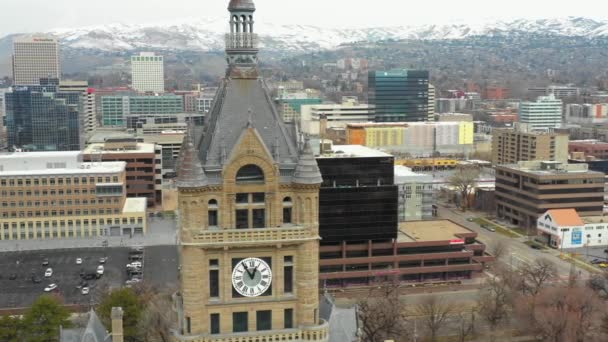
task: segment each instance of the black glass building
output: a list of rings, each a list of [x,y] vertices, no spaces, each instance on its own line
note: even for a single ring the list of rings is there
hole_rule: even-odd
[[[408,122],[427,121],[429,113],[429,72],[424,70],[392,70],[390,71],[370,71],[368,77],[369,99],[369,103],[375,107],[375,118],[376,122]]]
[[[80,135],[81,130],[80,123],[81,94],[77,92],[59,92],[58,80],[41,80],[41,85],[15,87],[13,91],[5,94],[6,108],[6,121],[9,150],[38,151],[73,151],[82,149]]]
[[[358,242],[371,240],[382,241],[396,238],[398,227],[398,189],[394,182],[394,157],[380,153],[376,156],[363,156],[355,154],[334,154],[330,156],[319,157],[317,160],[323,179],[319,197],[319,228],[322,239],[322,244],[329,244],[343,242]],[[366,149],[358,146],[356,148]]]

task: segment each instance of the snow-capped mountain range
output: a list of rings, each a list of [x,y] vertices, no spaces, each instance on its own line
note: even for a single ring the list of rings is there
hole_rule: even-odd
[[[584,37],[589,38],[608,37],[608,20],[602,20],[577,17],[535,20],[523,19],[504,21],[496,21],[474,24],[460,23],[414,26],[380,27],[349,29],[325,28],[307,25],[282,25],[267,23],[257,24],[256,30],[261,40],[261,47],[270,52],[297,53],[336,48],[343,44],[358,42],[372,42],[391,39],[396,40],[408,39],[429,40],[463,39],[474,36],[503,36],[527,34],[549,34],[568,37]],[[150,49],[148,50],[199,51],[219,51],[224,49],[224,35],[228,28],[224,17],[215,19],[185,20],[179,23],[152,25],[117,24],[71,29],[56,29],[49,32],[60,39],[64,47],[75,49],[88,49],[111,52]]]

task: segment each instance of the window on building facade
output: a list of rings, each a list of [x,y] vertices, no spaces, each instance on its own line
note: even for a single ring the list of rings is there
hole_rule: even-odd
[[[284,312],[284,328],[287,329],[292,329],[293,327],[293,309],[285,309]]]
[[[283,201],[283,222],[284,224],[288,224],[292,223],[292,201],[290,197],[286,197]]]
[[[234,312],[233,315],[233,332],[236,333],[243,332],[247,332],[248,330],[248,312]]]
[[[285,256],[284,259],[284,293],[289,294],[293,293],[293,257],[291,256]]]
[[[263,183],[265,178],[264,179],[264,174],[261,168],[256,165],[249,164],[245,166],[240,169],[237,173],[236,179],[237,183]]]
[[[213,334],[220,334],[220,314],[216,313],[210,315],[210,333]]]
[[[257,311],[256,314],[256,329],[257,331],[261,331],[272,330],[272,311],[270,310],[265,310],[263,311]]]

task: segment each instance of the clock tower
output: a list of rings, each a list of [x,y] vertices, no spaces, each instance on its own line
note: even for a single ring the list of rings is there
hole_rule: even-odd
[[[202,133],[190,128],[182,148],[177,178],[180,228],[181,290],[175,295],[179,329],[173,332],[173,341],[213,342],[328,341],[328,324],[319,318],[318,272],[319,268],[318,199],[322,179],[308,140],[298,133],[297,128],[282,122],[257,67],[257,37],[254,32],[254,5],[252,0],[231,0],[229,6],[231,31],[226,35],[227,73],[219,88]]]

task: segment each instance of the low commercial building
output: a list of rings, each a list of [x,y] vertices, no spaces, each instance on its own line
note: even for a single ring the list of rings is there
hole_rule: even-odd
[[[400,223],[397,238],[392,241],[382,242],[345,243],[320,247],[320,286],[334,287],[365,286],[395,279],[401,282],[414,283],[457,281],[482,275],[485,263],[493,261],[493,257],[485,253],[486,246],[476,240],[478,234],[449,220],[438,220]]]
[[[608,218],[603,216],[580,217],[575,209],[559,209],[557,210],[550,210],[546,212],[538,219],[537,228],[539,235],[547,237],[548,245],[554,248],[565,249],[575,248],[604,246],[608,245]]]
[[[99,236],[143,235],[147,231],[146,212],[146,200],[142,198],[126,198],[126,162],[99,162],[91,163],[81,162],[82,156],[80,152],[42,152],[38,153],[12,153],[0,156],[0,240],[58,239],[63,238],[85,238]]]
[[[537,219],[549,209],[576,209],[580,216],[595,216],[603,214],[605,177],[603,173],[588,170],[588,164],[565,164],[553,161],[529,161],[506,165],[500,165],[496,167],[496,194],[497,216],[509,220],[514,224],[527,228],[535,228],[537,224]]]
[[[599,103],[597,104],[567,104],[565,107],[565,118],[567,123],[572,124],[603,124],[608,122],[608,103]]]
[[[133,138],[115,138],[107,139],[101,144],[89,144],[84,151],[84,160],[92,162],[111,161],[123,161],[127,163],[126,170],[126,192],[128,197],[142,197],[147,199],[147,203],[149,207],[159,206],[162,205],[162,179],[161,175],[162,165],[162,161],[154,144],[139,143]]]
[[[412,221],[417,221],[431,219],[433,216],[434,193],[433,188],[433,176],[428,174],[422,174],[413,172],[410,168],[403,166],[395,166],[395,183],[399,189],[399,222]]]
[[[574,153],[579,152],[583,153],[587,157],[593,157],[599,159],[608,159],[608,143],[595,140],[575,140],[569,142],[568,147],[569,153]]]
[[[472,150],[474,142],[474,122],[402,122],[400,123],[373,123],[351,124],[347,125],[347,143],[385,149],[395,153],[408,153],[414,156],[431,156],[436,152],[451,154],[465,154]]]

